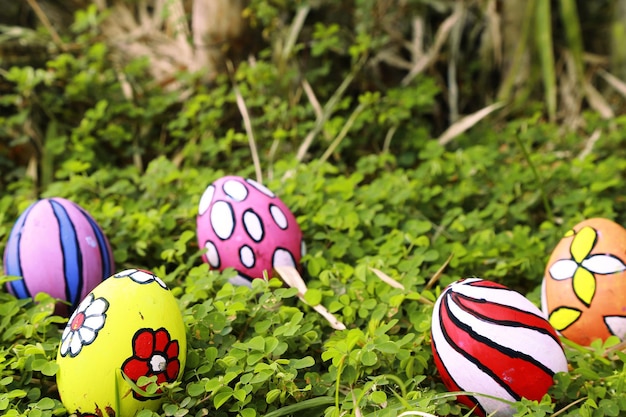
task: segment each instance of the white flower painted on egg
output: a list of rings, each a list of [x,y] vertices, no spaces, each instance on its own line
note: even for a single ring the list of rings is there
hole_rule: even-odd
[[[121,278],[128,277],[133,281],[139,284],[148,284],[152,282],[155,282],[163,288],[168,289],[166,284],[157,276],[148,271],[137,269],[128,269],[114,275],[114,278]]]
[[[104,326],[106,318],[106,312],[109,306],[108,300],[101,298],[95,298],[91,292],[79,305],[70,318],[61,338],[60,355],[65,356],[76,357],[81,351],[84,345],[88,345],[94,342],[98,333]]]

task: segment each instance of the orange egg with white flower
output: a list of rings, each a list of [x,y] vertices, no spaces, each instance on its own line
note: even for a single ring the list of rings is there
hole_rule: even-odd
[[[115,416],[133,416],[138,411],[144,409],[157,410],[163,399],[163,385],[177,381],[183,373],[186,357],[186,332],[181,313],[176,300],[162,280],[150,272],[136,269],[130,269],[116,274],[104,281],[85,297],[72,314],[62,334],[57,357],[57,384],[61,399],[68,412],[80,415]]]
[[[542,286],[542,308],[553,327],[565,337],[581,345],[588,345],[596,339],[604,340],[613,335],[626,341],[626,229],[613,221],[603,218],[592,218],[581,222],[566,232],[553,251],[546,266]]]

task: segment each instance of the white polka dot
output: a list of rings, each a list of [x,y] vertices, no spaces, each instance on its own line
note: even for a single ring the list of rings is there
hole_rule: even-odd
[[[255,257],[254,253],[250,247],[246,245],[245,245],[240,248],[239,252],[241,263],[248,268],[250,268],[254,267],[255,261]]]
[[[205,245],[207,251],[205,255],[211,267],[215,268],[219,268],[220,264],[220,261],[219,254],[216,247],[211,241],[207,241]]]
[[[215,189],[215,186],[211,185],[209,185],[205,190],[201,198],[199,203],[198,210],[199,215],[203,215],[209,207],[212,201]]]
[[[263,225],[261,220],[258,215],[251,210],[246,210],[243,216],[243,220],[246,231],[248,234],[254,241],[259,242],[263,239],[264,234]]]
[[[244,184],[238,181],[234,180],[227,180],[223,185],[223,189],[226,194],[234,200],[238,202],[242,201],[248,196],[248,191]]]
[[[247,179],[246,181],[251,185],[264,194],[274,199],[275,195],[275,194],[266,187],[259,183],[251,179]]]
[[[289,266],[296,267],[295,260],[293,256],[289,251],[284,249],[279,248],[275,250],[273,255],[272,264],[274,266]]]
[[[303,240],[301,240],[301,257],[304,257],[306,254],[306,250],[307,250],[305,241]]]
[[[220,239],[225,240],[231,236],[234,230],[235,226],[234,214],[231,205],[224,201],[216,201],[211,208],[210,219],[211,225],[215,233]]]
[[[251,279],[245,277],[240,275],[237,275],[237,276],[230,278],[229,281],[232,285],[239,286],[244,286],[251,287],[252,283]]]
[[[278,206],[271,204],[270,207],[270,212],[275,222],[280,228],[284,230],[287,229],[288,225],[287,219],[285,215],[282,210]]]

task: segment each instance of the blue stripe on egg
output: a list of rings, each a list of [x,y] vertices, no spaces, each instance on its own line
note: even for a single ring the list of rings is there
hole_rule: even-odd
[[[27,218],[34,205],[33,203],[20,215],[13,228],[9,240],[9,244],[6,249],[5,258],[5,272],[7,275],[22,276],[22,272],[20,250],[20,242],[23,228]],[[31,296],[24,279],[14,281],[10,281],[8,285],[13,293],[19,298],[26,298]]]
[[[84,209],[75,204],[76,207],[81,213],[89,223],[95,235],[98,242],[99,252],[100,250],[101,263],[103,271],[103,278],[109,277],[112,273],[110,265],[111,255],[107,246],[105,237],[102,231],[98,225],[91,216],[86,213]]]
[[[63,255],[63,260],[67,300],[74,305],[78,303],[83,284],[83,266],[82,257],[76,231],[74,225],[65,208],[58,201],[49,200],[59,225],[59,234],[61,247]]]

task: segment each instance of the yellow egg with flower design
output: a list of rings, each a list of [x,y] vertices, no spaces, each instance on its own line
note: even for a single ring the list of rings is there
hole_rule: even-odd
[[[81,416],[132,417],[141,409],[157,410],[163,400],[162,384],[176,382],[182,374],[186,358],[186,332],[181,313],[175,298],[161,279],[148,271],[131,269],[114,275],[100,284],[83,299],[71,316],[62,334],[57,357],[57,383],[60,397],[68,412]]]
[[[581,345],[588,345],[595,339],[605,340],[612,334],[626,341],[626,229],[611,220],[602,218],[592,218],[581,222],[566,232],[553,251],[546,267],[542,287],[542,308],[553,327],[565,337]]]

